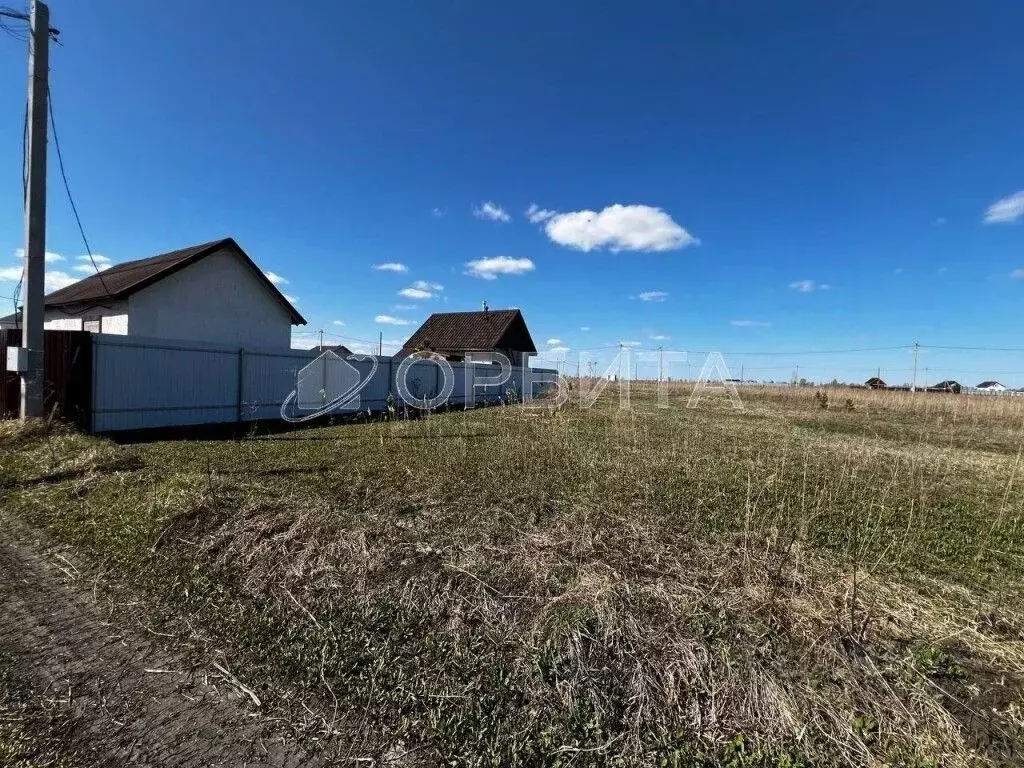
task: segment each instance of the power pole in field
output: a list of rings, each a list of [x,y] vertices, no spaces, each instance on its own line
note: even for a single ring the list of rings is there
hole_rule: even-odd
[[[914,352],[913,375],[912,381],[911,392],[916,392],[916,382],[918,362],[918,356],[920,347],[919,343],[915,341],[914,344]]]
[[[30,13],[26,15],[10,11],[2,11],[3,15],[28,21],[30,25],[27,119],[28,144],[26,149],[27,177],[25,191],[25,230],[22,337],[22,346],[15,365],[7,368],[15,368],[21,376],[20,416],[22,420],[43,417],[44,309],[46,211],[46,188],[48,93],[48,46],[50,34],[48,5],[38,0],[32,0]]]
[[[319,352],[323,352],[324,343],[323,345],[324,330],[319,328]]]
[[[382,341],[383,333],[384,332],[380,331],[379,332],[379,333],[378,356],[382,356]]]
[[[659,368],[658,381],[661,382],[663,381],[663,346],[659,346]]]

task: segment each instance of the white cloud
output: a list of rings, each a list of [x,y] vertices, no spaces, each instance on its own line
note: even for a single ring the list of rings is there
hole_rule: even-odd
[[[1024,217],[1024,189],[1014,194],[999,200],[989,206],[984,215],[985,224],[1012,222]]]
[[[790,283],[789,287],[799,292],[809,293],[818,290],[830,290],[831,286],[829,284],[819,283],[813,280],[809,280],[808,279],[795,281]]]
[[[626,347],[637,347],[642,346],[642,343],[638,341],[631,341],[621,340],[617,342],[619,346]]]
[[[80,279],[61,271],[47,271],[45,275],[44,288],[45,293],[49,293],[69,286],[77,282]]]
[[[647,291],[639,294],[634,298],[636,298],[644,302],[661,302],[665,301],[669,294],[667,292],[659,291]]]
[[[400,290],[398,294],[406,298],[416,300],[424,300],[432,298],[434,295],[432,292],[411,287]]]
[[[267,271],[263,272],[268,279],[273,285],[278,286],[283,284],[287,284],[289,281],[282,276],[272,271]]]
[[[289,303],[293,304],[297,304],[299,300],[297,297],[287,294],[282,293],[282,295]]]
[[[612,251],[666,251],[680,249],[700,242],[659,208],[643,205],[628,205],[614,204],[598,212],[587,210],[557,214],[546,221],[545,230],[549,238],[557,244],[583,251],[606,248]]]
[[[446,210],[439,207],[434,207],[431,212],[431,215],[436,218],[444,217]]]
[[[401,263],[395,262],[389,262],[387,263],[375,264],[372,268],[378,271],[385,271],[399,273],[406,273],[408,270],[407,266]]]
[[[49,293],[66,287],[76,282],[81,279],[62,271],[48,270],[45,273],[44,286],[44,292]],[[22,266],[0,267],[0,281],[8,281],[16,283],[22,279]]]
[[[345,326],[345,322],[340,320],[334,320],[332,324],[336,326]]]
[[[556,346],[548,349],[547,352],[554,354],[564,354],[570,351],[570,347],[566,346]]]
[[[729,324],[735,327],[769,327],[771,323],[751,320],[732,320]]]
[[[588,332],[591,330],[590,326],[582,326],[578,329],[582,332]]]
[[[1024,279],[1024,268],[1020,268],[1022,269],[1017,269],[1013,270],[1010,274],[1010,279]]]
[[[535,269],[534,263],[529,258],[516,258],[505,256],[496,256],[473,260],[466,263],[466,274],[475,277],[487,280],[494,280],[500,275],[522,275]]]
[[[90,263],[77,265],[72,269],[75,271],[87,275],[93,275],[98,271],[102,272],[111,267],[112,265],[108,263],[97,262],[95,267]]]
[[[649,336],[650,339],[656,341],[665,341],[670,340],[671,337],[661,334],[655,334]]]
[[[398,294],[408,299],[417,300],[425,300],[435,298],[443,289],[443,285],[422,280],[417,280],[411,286],[399,291]]]
[[[507,212],[500,206],[488,200],[478,208],[473,209],[473,215],[479,218],[502,222],[508,222],[511,218]]]
[[[945,217],[940,217],[935,218],[932,222],[934,226],[941,226],[945,225],[949,220]]]
[[[547,340],[546,344],[550,346],[553,345],[559,345],[563,343],[561,339],[556,338],[552,338]]]
[[[531,223],[539,224],[552,218],[557,215],[557,211],[550,210],[541,208],[532,202],[526,211],[525,215]]]
[[[112,260],[108,257],[96,254],[91,257],[87,255],[78,256],[76,260],[84,263],[73,268],[76,271],[85,274],[93,274],[97,271],[103,271],[113,266]]]
[[[64,260],[64,258],[61,254],[53,252],[45,252],[44,257],[45,263],[51,263]],[[24,248],[17,248],[15,251],[15,258],[20,260],[24,258]]]
[[[409,304],[395,304],[392,308],[396,311],[409,311],[417,309],[417,305]]]
[[[400,326],[410,325],[412,321],[388,315],[380,314],[375,317],[375,323],[382,324]]]
[[[416,280],[410,287],[400,290],[398,294],[408,299],[417,300],[424,300],[434,298],[445,288],[442,284],[421,280]]]

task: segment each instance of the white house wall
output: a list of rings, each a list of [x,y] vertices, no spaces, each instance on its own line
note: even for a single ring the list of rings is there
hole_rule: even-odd
[[[70,314],[58,309],[47,309],[44,316],[44,328],[48,330],[83,330],[83,320],[101,318],[101,328],[100,332],[117,335],[128,335],[128,305],[126,301],[113,302],[108,306],[98,306],[78,314]]]
[[[465,353],[465,362],[480,363],[498,363],[500,356],[504,356],[512,366],[528,366],[530,357],[528,353],[513,351],[510,357],[502,353],[483,351],[476,351]]]
[[[134,294],[129,299],[129,327],[133,336],[189,340],[236,346],[289,349],[291,341],[291,319],[284,307],[268,290],[266,286],[241,259],[230,250],[226,249],[210,255]]]

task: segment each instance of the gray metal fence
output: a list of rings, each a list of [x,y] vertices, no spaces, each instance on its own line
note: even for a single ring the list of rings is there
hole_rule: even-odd
[[[283,402],[298,389],[300,373],[318,358],[317,350],[277,350],[234,348],[221,345],[101,334],[93,334],[92,431],[99,432],[279,419]],[[518,393],[533,393],[556,373],[547,369],[515,369],[512,382],[500,385],[485,383],[497,373],[496,365],[451,363],[455,383],[448,404],[457,405],[505,397],[511,387]],[[386,409],[390,394],[400,404],[396,379],[401,361],[388,357],[373,359],[354,356],[345,361],[358,370],[360,381],[369,379],[356,399],[337,410],[342,414],[360,410],[376,412]],[[429,400],[442,392],[443,376],[439,366],[426,360],[412,363],[405,380],[412,395]]]

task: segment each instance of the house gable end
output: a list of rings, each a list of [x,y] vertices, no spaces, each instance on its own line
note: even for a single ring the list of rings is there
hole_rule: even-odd
[[[537,354],[536,347],[521,312],[517,311],[500,337],[496,345],[498,349],[519,351],[529,354]]]

